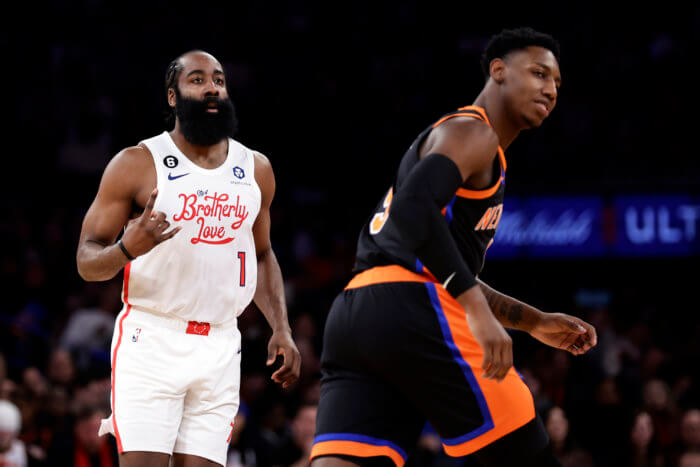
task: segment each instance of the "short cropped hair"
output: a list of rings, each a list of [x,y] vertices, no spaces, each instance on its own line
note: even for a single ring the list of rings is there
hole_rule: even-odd
[[[524,49],[529,46],[536,46],[545,48],[551,51],[559,63],[560,59],[560,47],[558,42],[551,36],[547,34],[539,32],[529,27],[523,27],[515,29],[505,29],[491,38],[486,46],[481,58],[481,63],[482,71],[486,80],[490,78],[490,64],[493,59],[498,58],[502,59],[512,51]]]

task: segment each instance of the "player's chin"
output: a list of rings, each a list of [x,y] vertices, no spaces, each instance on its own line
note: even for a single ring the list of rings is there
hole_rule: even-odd
[[[543,123],[546,118],[539,115],[528,115],[526,114],[522,116],[526,128],[529,129],[539,128]]]

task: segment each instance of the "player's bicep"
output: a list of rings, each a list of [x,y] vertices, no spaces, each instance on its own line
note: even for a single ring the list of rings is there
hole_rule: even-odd
[[[270,231],[270,225],[271,225],[269,209],[263,208],[262,207],[253,226],[253,233],[256,252],[258,256],[271,248]]]
[[[91,241],[105,245],[113,243],[121,230],[127,222],[131,209],[131,203],[126,200],[103,199],[98,195],[88,210],[84,219],[82,228],[81,241]]]
[[[80,242],[91,241],[106,245],[114,242],[121,229],[125,226],[131,213],[133,200],[133,176],[129,176],[124,158],[119,155],[110,162],[105,170],[96,196],[85,216],[82,227]]]

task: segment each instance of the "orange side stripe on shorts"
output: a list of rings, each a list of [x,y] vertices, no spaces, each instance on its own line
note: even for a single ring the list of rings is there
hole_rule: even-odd
[[[364,457],[387,456],[394,462],[397,467],[402,467],[405,462],[402,456],[397,452],[388,446],[376,446],[354,441],[339,441],[325,441],[314,444],[311,452],[310,459],[320,456],[337,454],[354,456],[359,457]]]
[[[493,428],[477,436],[462,442],[458,437],[450,440],[443,439],[443,446],[447,454],[454,457],[459,457],[467,455],[476,451],[531,421],[535,416],[534,404],[531,393],[514,368],[510,369],[505,378],[500,382],[483,378],[481,366],[483,357],[483,352],[470,331],[464,311],[457,301],[443,288],[436,283],[435,289],[454,341],[463,358],[472,369],[473,375],[486,401],[490,415],[494,424]]]
[[[357,288],[369,285],[392,282],[433,282],[430,278],[410,271],[398,265],[391,265],[387,266],[379,266],[364,271],[356,275],[348,284],[344,289],[350,289]]]

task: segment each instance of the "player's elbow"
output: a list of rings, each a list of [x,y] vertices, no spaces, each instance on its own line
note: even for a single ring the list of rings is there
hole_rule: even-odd
[[[114,275],[109,276],[95,267],[94,261],[87,259],[83,253],[79,250],[76,256],[76,260],[77,270],[80,277],[87,282],[92,282],[105,281],[111,279]]]
[[[78,273],[82,279],[88,282],[95,282],[106,281],[112,279],[116,274],[111,275],[102,273],[98,272],[100,271],[95,271],[85,267],[78,266]]]
[[[77,266],[77,270],[80,277],[85,281],[89,282],[93,282],[98,280],[87,265],[82,261],[80,260],[79,255],[76,262]]]

